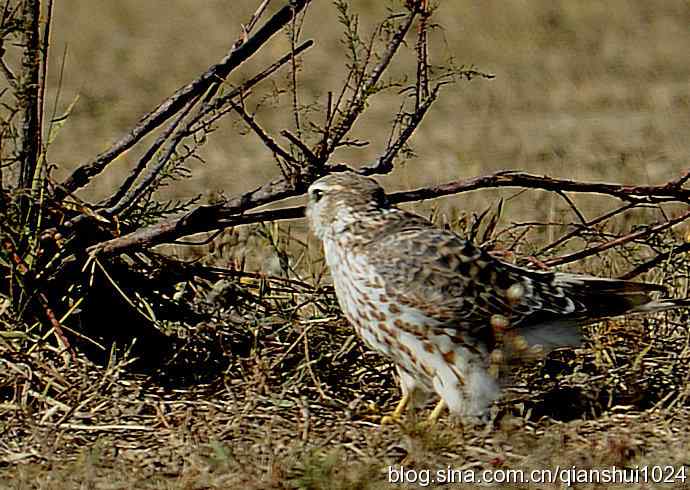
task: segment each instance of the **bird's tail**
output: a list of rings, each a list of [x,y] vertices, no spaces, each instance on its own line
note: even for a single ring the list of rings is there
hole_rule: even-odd
[[[571,313],[548,319],[526,327],[520,333],[530,346],[541,345],[547,350],[565,346],[578,346],[581,342],[581,331],[579,326],[606,318],[632,313],[657,312],[684,307],[690,307],[690,299],[653,298],[652,293],[667,293],[667,289],[660,285],[566,273],[555,273],[552,286],[560,287],[575,304],[575,309]]]
[[[683,307],[690,307],[690,299],[674,299],[666,298],[654,299],[651,293],[660,293],[667,294],[667,288],[661,285],[615,279],[600,278],[591,276],[563,273],[556,273],[554,279],[554,284],[562,287],[569,292],[572,299],[582,304],[592,320],[616,316],[628,313],[645,312],[656,312]]]

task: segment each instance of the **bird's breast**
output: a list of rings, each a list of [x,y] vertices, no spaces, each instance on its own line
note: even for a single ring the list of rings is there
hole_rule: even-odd
[[[424,337],[429,329],[438,324],[436,320],[427,316],[422,312],[398,301],[393,291],[388,290],[384,279],[370,263],[365,253],[354,253],[334,244],[325,247],[326,259],[331,271],[337,298],[342,311],[365,342],[372,348],[390,356],[397,352],[401,336]]]

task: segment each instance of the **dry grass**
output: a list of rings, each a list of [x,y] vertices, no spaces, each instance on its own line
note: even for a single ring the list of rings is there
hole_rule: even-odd
[[[403,463],[417,469],[445,467],[516,468],[632,466],[646,464],[688,464],[690,441],[683,428],[689,423],[687,314],[609,322],[591,328],[585,349],[559,351],[517,373],[491,424],[463,427],[448,419],[430,429],[411,419],[404,427],[379,427],[379,416],[394,405],[398,393],[389,363],[363,348],[339,314],[328,288],[315,289],[323,269],[315,244],[299,245],[304,225],[296,223],[285,236],[273,229],[229,233],[206,250],[208,263],[225,264],[248,256],[249,269],[281,274],[279,252],[286,249],[307,284],[249,277],[229,281],[208,306],[209,283],[189,284],[184,298],[216,311],[213,321],[185,329],[179,355],[153,374],[132,368],[127,357],[115,357],[105,367],[81,355],[66,368],[60,354],[43,341],[33,352],[16,349],[22,340],[12,338],[14,312],[0,306],[0,488],[385,488],[386,467]],[[685,53],[690,41],[690,7],[687,2],[577,2],[537,0],[459,5],[444,1],[440,17],[449,55],[498,75],[495,81],[464,84],[445,95],[413,140],[418,157],[383,180],[388,188],[409,187],[508,168],[581,179],[660,184],[687,167],[687,135],[690,130],[690,60]],[[70,0],[56,5],[55,51],[70,43],[60,106],[64,109],[78,93],[81,99],[49,151],[63,174],[105,147],[150,108],[222,55],[256,2],[158,1],[81,2]],[[235,194],[279,173],[261,145],[228,121],[202,151],[207,163],[172,191],[182,198],[201,192]],[[303,29],[319,43],[305,59],[301,94],[307,102],[337,88],[345,68],[334,13],[328,1],[314,6]],[[502,226],[517,220],[562,221],[569,211],[563,202],[532,192],[508,200]],[[342,152],[341,159],[355,165],[377,156],[378,128],[391,117],[384,98],[373,107],[354,135],[373,142],[370,147]],[[687,296],[687,268],[681,256],[648,276],[675,286],[678,296]],[[633,248],[577,266],[602,275],[614,275],[628,267]],[[477,212],[512,192],[482,192],[444,200],[444,205]],[[125,174],[137,157],[129,153],[87,194],[101,197]],[[259,114],[267,127],[280,126],[282,114],[269,103]],[[587,199],[578,202],[587,213],[603,208],[603,203]],[[364,13],[381,9],[376,2],[356,1]],[[287,44],[280,41],[262,60],[282,54]],[[56,96],[57,57],[47,100]],[[154,354],[159,346],[152,342],[142,347]],[[250,295],[237,297],[238,285]]]
[[[81,356],[65,368],[62,358],[47,346],[30,353],[16,350],[14,340],[1,338],[0,381],[4,395],[0,410],[2,427],[0,482],[9,488],[250,488],[386,488],[387,467],[403,464],[408,468],[541,469],[576,465],[581,468],[687,463],[690,440],[682,429],[690,420],[690,411],[685,407],[688,391],[687,316],[607,322],[589,331],[586,349],[555,351],[543,361],[520,368],[490,423],[464,426],[447,419],[431,428],[412,415],[403,426],[379,426],[381,414],[392,408],[398,393],[388,363],[364,349],[335,310],[331,293],[287,288],[285,280],[240,281],[253,295],[229,307],[216,299],[217,321],[196,325],[175,359],[153,375],[136,374],[128,368],[126,358],[101,368]],[[192,352],[214,352],[209,346],[221,344],[226,364],[194,362]],[[296,303],[314,312],[310,318],[294,317]],[[11,322],[9,310],[1,320]],[[195,373],[180,372],[180,365]]]

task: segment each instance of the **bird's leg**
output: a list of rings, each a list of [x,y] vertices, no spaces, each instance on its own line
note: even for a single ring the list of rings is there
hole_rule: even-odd
[[[442,398],[435,407],[430,415],[428,419],[429,424],[434,424],[438,419],[443,411],[446,407],[446,403]]]
[[[411,396],[409,392],[405,392],[400,401],[393,412],[389,415],[382,417],[381,421],[381,425],[384,425],[392,423],[397,423],[401,419],[402,415],[406,408],[410,400]]]

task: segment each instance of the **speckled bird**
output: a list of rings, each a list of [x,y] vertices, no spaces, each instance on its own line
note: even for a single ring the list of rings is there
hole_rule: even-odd
[[[420,405],[435,393],[440,400],[429,417],[434,421],[447,406],[452,415],[481,416],[501,392],[494,367],[506,351],[550,350],[557,347],[580,345],[580,326],[605,318],[638,312],[653,312],[688,305],[688,300],[653,299],[649,293],[666,291],[664,286],[574,274],[526,269],[499,260],[484,250],[454,233],[436,226],[424,218],[391,205],[382,187],[374,180],[349,171],[327,175],[317,180],[308,189],[307,215],[313,232],[323,242],[325,258],[331,272],[337,298],[342,311],[368,346],[388,357],[397,367],[403,397],[390,418],[398,420],[409,406]]]

